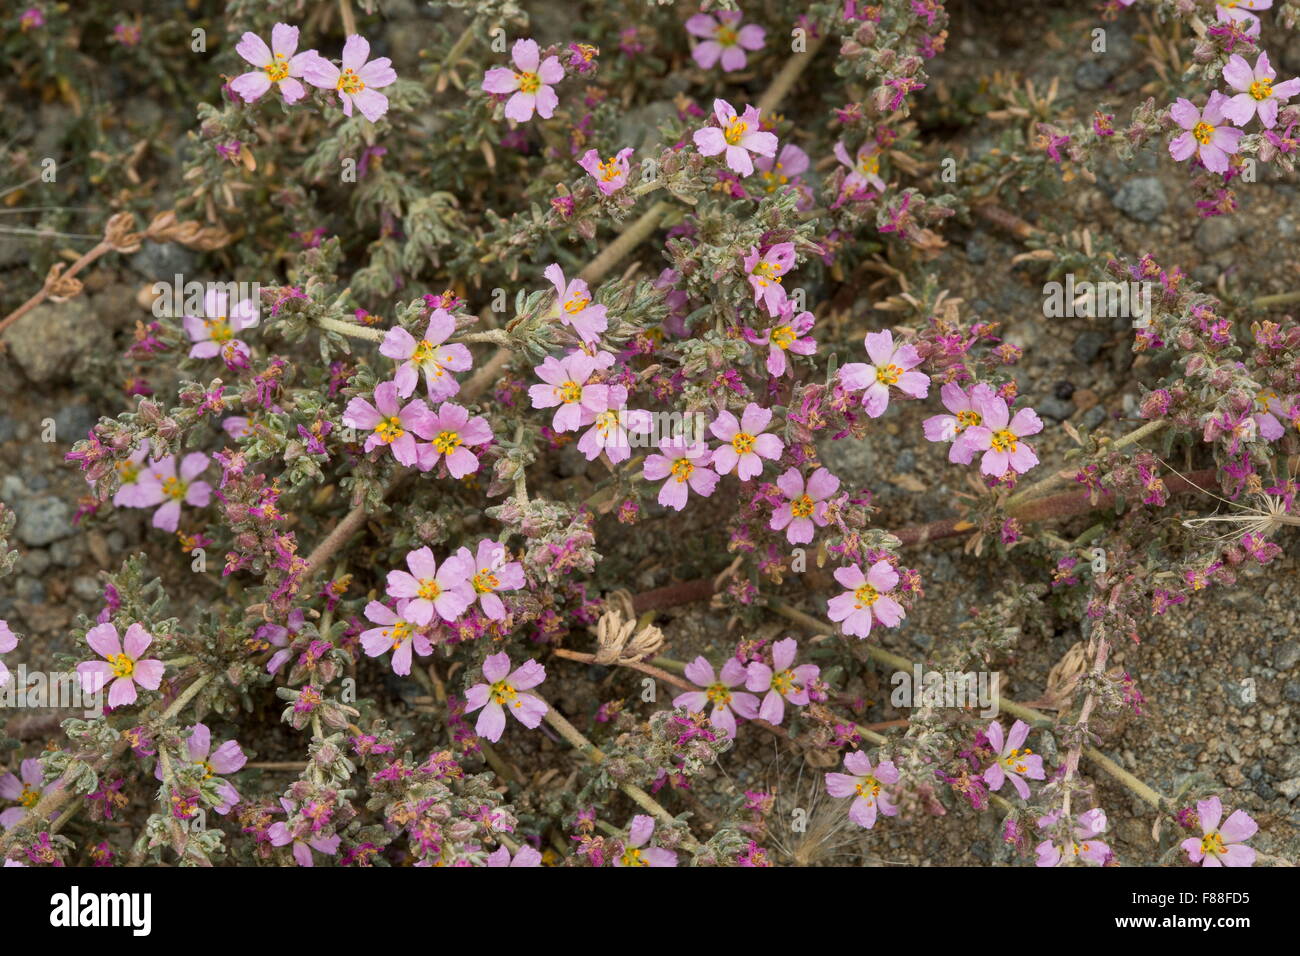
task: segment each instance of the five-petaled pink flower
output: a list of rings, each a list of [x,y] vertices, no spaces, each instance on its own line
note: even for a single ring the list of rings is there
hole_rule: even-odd
[[[845,635],[867,638],[875,620],[888,627],[896,627],[905,616],[904,608],[887,594],[898,585],[899,574],[888,561],[882,559],[873,564],[864,575],[858,563],[838,568],[834,573],[835,581],[848,590],[828,601],[828,617],[833,622],[840,623]]]
[[[1271,66],[1266,52],[1261,52],[1253,69],[1239,53],[1231,56],[1222,71],[1223,78],[1232,89],[1237,91],[1222,108],[1223,114],[1236,125],[1243,127],[1257,114],[1263,127],[1274,128],[1280,104],[1300,92],[1300,78],[1294,78],[1274,86],[1277,73]]]
[[[249,346],[237,335],[244,330],[256,326],[259,320],[258,306],[251,298],[231,305],[225,292],[217,289],[208,289],[203,296],[203,316],[183,315],[182,324],[193,345],[189,353],[189,357],[206,359],[220,356],[230,368],[247,368],[250,353]]]
[[[483,708],[476,722],[475,733],[494,743],[500,739],[506,725],[505,714],[508,709],[526,728],[537,728],[548,711],[548,706],[540,697],[526,692],[545,681],[545,668],[535,660],[529,659],[511,672],[508,654],[503,651],[486,658],[483,665],[484,681],[469,688],[466,694],[466,714]]]
[[[551,118],[558,104],[558,97],[552,86],[564,79],[564,70],[557,56],[549,56],[539,63],[541,51],[534,39],[520,39],[512,47],[512,58],[516,69],[501,67],[489,69],[484,76],[482,88],[486,92],[500,95],[511,94],[505,106],[505,117],[516,122],[526,122],[533,116],[534,110],[544,119]]]
[[[439,566],[430,548],[426,546],[407,553],[406,560],[409,572],[398,569],[389,571],[387,577],[387,594],[392,597],[411,600],[403,615],[418,626],[428,625],[435,613],[444,621],[455,621],[475,600],[474,590],[470,583],[472,567],[457,556],[449,557]]]
[[[774,643],[772,647],[773,667],[757,660],[747,666],[746,689],[756,693],[766,692],[758,711],[758,717],[775,725],[779,725],[783,721],[785,700],[800,707],[809,705],[808,686],[818,678],[820,670],[818,666],[809,664],[793,667],[799,643],[793,638],[787,638]]]
[[[608,409],[597,414],[590,428],[582,435],[576,447],[589,461],[594,460],[604,451],[607,455],[611,464],[618,464],[629,459],[632,453],[632,435],[649,435],[654,431],[654,418],[649,411],[624,408],[628,391],[623,385],[610,385],[608,396]]]
[[[785,352],[803,355],[813,355],[816,351],[816,341],[807,335],[815,324],[815,318],[811,312],[805,311],[792,318],[794,302],[788,299],[780,311],[779,324],[763,332],[757,332],[748,328],[744,328],[744,335],[750,343],[757,346],[768,345],[769,349],[765,367],[771,376],[777,377],[785,375],[791,368]]]
[[[635,150],[631,146],[621,150],[608,160],[602,161],[597,150],[593,148],[586,151],[578,161],[579,165],[594,178],[600,191],[607,196],[622,188],[627,182],[630,171],[629,158]]]
[[[733,412],[722,410],[709,427],[712,434],[724,443],[713,451],[711,464],[718,473],[724,475],[734,470],[741,481],[748,481],[763,472],[763,459],[779,460],[785,445],[778,436],[764,431],[771,422],[772,411],[749,402],[738,422]]]
[[[1169,151],[1173,159],[1182,162],[1196,154],[1206,168],[1212,172],[1225,173],[1229,167],[1228,155],[1238,151],[1238,143],[1244,132],[1230,125],[1223,110],[1230,100],[1218,91],[1212,91],[1203,110],[1199,109],[1187,98],[1179,98],[1170,109],[1171,118],[1185,131],[1170,142]]]
[[[557,432],[574,431],[595,421],[597,414],[609,408],[609,386],[604,384],[586,384],[597,367],[602,367],[604,353],[593,356],[577,350],[561,359],[548,357],[534,370],[544,384],[532,385],[529,390],[533,408],[558,407],[553,419],[553,427]]]
[[[913,370],[923,361],[914,346],[902,343],[895,344],[890,330],[866,334],[864,344],[871,363],[847,363],[840,371],[840,382],[848,391],[863,391],[861,403],[868,416],[874,418],[882,416],[889,403],[891,386],[912,398],[923,398],[928,394],[929,376]]]
[[[304,77],[310,84],[319,88],[337,90],[345,115],[351,117],[354,105],[370,123],[376,122],[388,111],[388,97],[376,91],[396,82],[397,76],[391,65],[391,60],[386,57],[367,62],[370,50],[369,41],[358,35],[349,35],[343,48],[341,69],[319,55],[306,66]]]
[[[1039,463],[1033,448],[1023,441],[1023,437],[1039,433],[1043,427],[1042,421],[1032,408],[1021,408],[1012,418],[1006,401],[995,393],[973,396],[974,409],[983,417],[981,423],[969,425],[965,433],[965,440],[973,451],[985,450],[981,462],[981,473],[1000,478],[1010,469],[1021,475]]]
[[[748,675],[745,667],[734,657],[729,657],[716,676],[713,667],[702,654],[686,665],[685,676],[702,690],[684,692],[673,699],[674,707],[685,707],[689,712],[702,713],[711,704],[710,723],[731,738],[735,738],[737,729],[735,714],[752,721],[758,717],[759,699],[753,694],[734,689],[745,685]]]
[[[1042,758],[1024,746],[1031,727],[1022,720],[1016,720],[1006,737],[999,721],[994,720],[990,724],[985,734],[994,752],[994,762],[982,772],[982,778],[991,791],[999,791],[1006,779],[1010,779],[1014,788],[1022,799],[1030,799],[1030,789],[1024,778],[1039,780],[1045,779]]]
[[[236,740],[228,740],[213,749],[210,730],[204,723],[197,723],[190,728],[190,732],[184,743],[184,752],[190,763],[202,768],[205,780],[212,777],[224,777],[241,769],[248,759]],[[225,815],[241,800],[239,793],[228,781],[223,780],[216,787],[219,802],[213,806],[218,814]],[[164,779],[162,759],[155,767],[155,776],[159,781]]]
[[[312,50],[296,53],[299,40],[299,28],[278,22],[273,28],[270,48],[253,32],[245,32],[234,51],[257,70],[240,75],[230,82],[230,88],[248,102],[254,102],[269,90],[273,84],[277,85],[285,103],[291,105],[302,99],[306,91],[299,79],[304,77],[307,67],[320,57],[316,50]]]
[[[709,467],[713,454],[703,441],[688,441],[680,435],[661,438],[658,446],[660,453],[647,456],[643,466],[643,477],[649,481],[666,480],[661,488],[657,499],[660,505],[682,511],[688,498],[688,488],[703,497],[710,497],[720,479],[719,474]]]
[[[632,818],[623,856],[615,858],[612,862],[614,867],[675,867],[677,863],[676,853],[663,848],[646,846],[655,829],[655,821],[650,815],[637,815]]]
[[[414,399],[402,407],[397,384],[393,381],[386,381],[375,387],[374,404],[359,396],[352,398],[343,415],[344,426],[372,431],[364,446],[366,453],[379,446],[388,446],[399,463],[408,466],[416,466],[418,462],[417,437],[427,440],[434,438],[437,418],[422,399]]]
[[[1104,865],[1110,857],[1110,848],[1103,842],[1095,838],[1107,828],[1107,818],[1102,808],[1093,808],[1078,815],[1073,830],[1071,844],[1067,853],[1064,846],[1049,840],[1044,841],[1035,848],[1037,856],[1036,867],[1054,867],[1069,859],[1078,858],[1097,865]],[[1061,810],[1057,809],[1036,821],[1039,828],[1046,828],[1055,824],[1060,818]]]
[[[886,188],[885,183],[879,174],[880,164],[879,148],[875,142],[869,141],[862,144],[858,149],[854,158],[850,159],[847,151],[843,144],[837,141],[833,148],[834,157],[850,171],[841,184],[839,202],[863,198],[870,188],[882,194]]]
[[[431,470],[444,455],[447,469],[453,478],[460,479],[479,470],[479,459],[469,448],[486,444],[493,439],[493,433],[486,419],[481,416],[470,417],[469,411],[457,404],[445,402],[438,408],[431,425],[432,441],[417,446],[417,464],[421,471]]]
[[[422,657],[432,653],[432,644],[417,622],[412,620],[410,608],[415,601],[397,600],[395,610],[378,601],[370,601],[364,611],[366,618],[379,626],[365,631],[360,635],[360,643],[367,656],[377,657],[390,650],[394,651],[391,664],[394,673],[402,677],[410,674],[413,650]],[[388,593],[392,594],[392,585],[390,581]],[[425,601],[423,606],[430,607],[430,602]],[[390,572],[390,577],[400,572]]]
[[[44,787],[44,775],[40,760],[36,758],[27,758],[21,761],[18,777],[11,773],[7,773],[0,777],[0,799],[16,802],[18,806],[9,808],[0,813],[0,829],[6,829],[11,827],[25,816],[28,811],[38,803],[43,793],[51,791],[58,786],[57,781]]]
[[[755,23],[741,26],[742,12],[734,10],[723,10],[714,15],[699,12],[687,19],[685,27],[689,34],[703,41],[696,44],[691,52],[695,62],[703,69],[710,69],[720,61],[723,72],[731,72],[742,69],[747,65],[747,51],[757,51],[764,47],[765,29]]]
[[[491,620],[503,620],[506,616],[506,609],[497,592],[512,591],[524,587],[526,582],[522,565],[518,562],[505,560],[508,553],[502,544],[486,538],[479,541],[475,554],[466,547],[461,547],[455,554],[470,574],[469,582],[484,614]]]
[[[277,847],[291,844],[291,851],[297,865],[303,867],[313,867],[314,863],[312,849],[331,857],[337,853],[342,838],[337,834],[326,836],[314,836],[314,823],[304,815],[300,815],[292,828],[285,821],[277,821],[268,828],[267,835],[272,845]],[[283,810],[292,817],[296,811],[295,802],[283,797],[279,800]]]
[[[157,690],[163,677],[164,665],[160,659],[140,659],[153,641],[153,636],[138,622],[130,625],[123,641],[112,623],[99,624],[86,633],[86,643],[104,660],[79,663],[76,669],[84,689],[91,694],[97,694],[112,679],[108,700],[109,709],[133,704],[137,698],[136,684],[149,690]]]
[[[838,491],[841,481],[823,466],[816,469],[806,482],[798,467],[792,467],[779,476],[776,483],[786,500],[775,509],[769,527],[776,531],[785,530],[788,542],[793,545],[812,543],[816,527],[827,526],[827,499]]]
[[[18,644],[18,639],[5,620],[0,619],[0,654],[14,650]],[[0,660],[0,687],[6,685],[11,679],[10,672],[4,663]]]
[[[405,398],[412,394],[418,381],[419,373],[423,371],[429,396],[434,401],[448,398],[459,392],[459,382],[449,372],[467,371],[472,365],[472,357],[467,347],[460,343],[443,344],[456,330],[455,318],[443,308],[437,308],[432,313],[423,339],[418,341],[404,328],[396,325],[387,332],[379,350],[386,357],[402,362],[394,376],[399,396]]]
[[[150,507],[160,504],[152,519],[152,526],[166,532],[175,532],[178,528],[182,502],[193,507],[206,507],[210,500],[212,491],[210,483],[195,480],[209,465],[209,458],[204,452],[194,452],[184,456],[180,463],[178,476],[176,458],[170,455],[149,464],[138,480],[138,490],[134,498],[137,507]]]
[[[859,750],[846,753],[844,764],[848,773],[828,772],[824,775],[827,794],[835,798],[854,797],[848,814],[851,821],[867,829],[873,828],[879,813],[889,816],[897,815],[898,809],[887,794],[882,791],[883,786],[896,784],[899,779],[899,772],[890,760],[882,760],[874,767],[865,752]]]
[[[794,266],[796,254],[794,244],[790,242],[781,242],[773,245],[760,254],[757,247],[751,247],[749,254],[743,258],[743,266],[754,294],[754,304],[763,304],[771,317],[780,315],[787,302],[787,296],[781,279]]]
[[[754,172],[751,154],[774,157],[778,146],[776,134],[760,130],[760,111],[750,104],[740,116],[726,100],[714,99],[714,114],[718,125],[701,128],[694,133],[693,140],[701,155],[709,157],[725,153],[726,166],[744,178]]]
[[[969,465],[977,449],[971,441],[970,428],[984,424],[981,407],[995,400],[996,395],[992,387],[984,383],[976,383],[967,393],[960,385],[951,382],[941,386],[940,395],[943,403],[950,413],[931,416],[923,422],[924,436],[931,442],[950,441],[949,462]]]
[[[553,309],[554,316],[560,320],[562,324],[571,326],[585,344],[593,344],[607,328],[607,307],[602,304],[594,304],[587,282],[579,277],[567,282],[560,264],[551,264],[542,273],[555,287],[557,296]]]
[[[1222,803],[1217,795],[1206,800],[1198,801],[1197,808],[1200,828],[1203,834],[1202,838],[1191,837],[1180,843],[1192,862],[1207,866],[1248,867],[1253,865],[1256,859],[1256,850],[1243,844],[1259,830],[1256,822],[1242,809],[1235,810],[1220,827],[1223,811]]]

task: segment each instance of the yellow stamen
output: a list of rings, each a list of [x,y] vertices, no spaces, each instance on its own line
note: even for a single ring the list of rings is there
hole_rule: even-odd
[[[110,663],[114,677],[119,678],[132,678],[134,670],[134,662],[124,653],[118,653],[120,654],[110,655],[105,659]]]

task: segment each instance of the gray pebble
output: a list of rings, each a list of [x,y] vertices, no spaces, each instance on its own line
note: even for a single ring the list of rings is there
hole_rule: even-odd
[[[1240,235],[1240,226],[1234,216],[1217,216],[1202,220],[1196,230],[1194,242],[1197,249],[1207,255],[1222,251],[1235,243]]]
[[[1113,198],[1114,205],[1131,218],[1137,221],[1149,223],[1157,219],[1167,208],[1167,199],[1161,181],[1155,177],[1137,177],[1127,181],[1122,185]]]
[[[1292,640],[1279,645],[1274,652],[1274,665],[1276,669],[1283,672],[1291,670],[1300,662],[1300,641]]]
[[[1082,333],[1076,339],[1072,347],[1072,353],[1079,362],[1087,364],[1094,360],[1100,352],[1102,347],[1106,341],[1106,336],[1099,332],[1090,330]]]
[[[37,547],[48,545],[72,534],[71,513],[68,505],[58,497],[42,496],[19,501],[15,506],[18,539],[27,545]]]
[[[1040,416],[1057,421],[1065,421],[1072,415],[1075,409],[1073,402],[1060,400],[1054,396],[1049,396],[1036,404],[1035,408]]]
[[[79,597],[87,601],[98,601],[102,595],[101,589],[95,578],[87,575],[77,575],[72,582],[72,590]]]

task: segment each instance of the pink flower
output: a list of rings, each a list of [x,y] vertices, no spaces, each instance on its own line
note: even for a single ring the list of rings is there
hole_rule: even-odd
[[[1273,0],[1231,0],[1226,4],[1216,4],[1216,11],[1218,22],[1230,21],[1245,24],[1244,30],[1247,36],[1258,37],[1261,29],[1260,20],[1252,11],[1271,9]]]
[[[904,607],[886,594],[895,588],[899,580],[898,572],[886,561],[882,559],[871,566],[865,575],[857,563],[839,568],[834,573],[835,580],[848,591],[828,601],[828,617],[833,622],[840,623],[845,635],[867,638],[875,620],[888,627],[897,627],[905,615]]]
[[[949,461],[965,465],[970,463],[977,449],[972,443],[969,429],[983,424],[983,415],[979,407],[998,400],[991,386],[984,383],[976,383],[968,393],[955,383],[950,382],[941,386],[940,393],[943,404],[951,414],[934,415],[923,422],[923,429],[926,439],[932,442],[950,441]]]
[[[733,689],[744,686],[748,676],[744,665],[733,657],[728,658],[717,677],[712,666],[704,656],[698,656],[684,668],[686,678],[703,689],[680,694],[672,700],[675,707],[684,707],[692,713],[702,713],[708,705],[712,704],[710,723],[731,738],[735,738],[737,728],[735,714],[752,721],[758,717],[759,700],[756,695]]]
[[[194,452],[186,455],[181,461],[179,478],[175,456],[167,456],[150,464],[138,480],[138,489],[133,498],[137,503],[134,507],[149,507],[160,504],[152,519],[152,527],[172,533],[178,528],[182,502],[194,507],[208,506],[212,491],[210,483],[193,480],[209,466],[209,457],[203,452]]]
[[[724,100],[714,99],[714,114],[718,125],[701,128],[694,133],[693,140],[701,155],[709,157],[724,153],[727,166],[744,178],[753,172],[751,154],[774,157],[779,143],[775,134],[762,131],[759,126],[760,116],[759,110],[752,106],[747,106],[743,115],[738,116],[734,108]]]
[[[613,385],[609,387],[609,409],[596,415],[591,428],[578,440],[577,449],[590,461],[595,460],[604,451],[612,464],[618,464],[629,459],[632,453],[632,434],[647,435],[653,432],[654,423],[651,413],[645,410],[625,409],[627,390],[625,386]]]
[[[469,688],[466,694],[466,714],[482,709],[475,726],[475,733],[494,743],[500,739],[505,727],[505,713],[507,709],[527,728],[536,728],[548,711],[548,706],[539,696],[525,692],[545,682],[545,668],[535,660],[530,659],[511,672],[509,655],[505,651],[486,657],[483,666],[484,681]]]
[[[574,431],[595,421],[596,415],[609,409],[609,385],[586,383],[608,353],[600,352],[594,357],[578,350],[559,360],[549,356],[534,370],[544,384],[530,386],[529,392],[533,408],[558,407],[553,420],[553,428],[558,432]]]
[[[323,57],[317,56],[307,65],[304,76],[308,83],[319,88],[337,90],[345,115],[351,117],[354,105],[370,123],[376,122],[388,111],[388,98],[376,90],[393,84],[397,79],[396,72],[392,69],[390,59],[386,57],[367,62],[370,50],[369,41],[358,35],[349,35],[346,40],[342,54],[342,68],[337,67]]]
[[[376,657],[390,650],[394,653],[391,660],[393,672],[403,677],[410,674],[413,649],[423,657],[432,653],[432,646],[427,636],[417,629],[418,624],[410,619],[410,607],[414,601],[398,600],[394,611],[379,601],[369,601],[364,612],[367,619],[380,626],[363,631],[360,636],[360,643],[368,657]],[[400,572],[390,572],[390,576]]]
[[[398,463],[408,466],[416,466],[418,462],[417,436],[427,440],[434,437],[438,419],[422,400],[416,399],[400,407],[398,387],[394,380],[380,383],[374,390],[374,404],[358,396],[351,399],[343,416],[343,425],[373,431],[363,446],[366,453],[379,446],[389,446]]]
[[[929,377],[913,369],[923,361],[916,349],[908,344],[894,344],[891,331],[886,330],[865,335],[864,345],[872,364],[848,363],[840,371],[840,382],[849,391],[864,391],[861,402],[869,418],[881,417],[888,406],[891,385],[912,398],[924,398],[928,393]]]
[[[447,372],[467,371],[472,365],[472,354],[464,344],[443,344],[456,330],[455,318],[443,308],[437,308],[432,313],[423,339],[417,342],[410,332],[398,326],[387,331],[379,350],[386,357],[402,362],[394,377],[399,397],[406,398],[414,392],[420,372],[423,371],[429,398],[436,401],[451,397],[459,391],[459,382]]]
[[[781,147],[779,154],[775,157],[761,156],[754,160],[754,167],[758,171],[765,193],[774,193],[783,186],[791,185],[797,188],[801,186],[799,177],[808,170],[810,163],[807,153],[794,143],[788,143]],[[796,208],[804,208],[802,202]]]
[[[783,376],[791,367],[786,355],[787,351],[802,355],[814,355],[817,346],[815,340],[805,336],[813,327],[815,319],[811,312],[806,311],[790,319],[794,302],[788,299],[781,310],[780,319],[785,321],[761,333],[745,328],[744,335],[751,344],[758,346],[766,344],[769,348],[766,364],[767,373],[775,377]]]
[[[1217,91],[1211,91],[1204,110],[1200,110],[1186,98],[1179,98],[1170,109],[1170,115],[1185,132],[1172,140],[1169,145],[1169,153],[1177,161],[1185,161],[1195,154],[1210,172],[1225,173],[1229,168],[1228,154],[1237,152],[1242,131],[1227,124],[1224,109],[1229,99]]]
[[[258,305],[251,299],[229,305],[226,293],[216,289],[207,289],[203,299],[203,317],[183,315],[182,323],[186,332],[194,344],[189,353],[189,357],[206,359],[221,356],[231,368],[246,367],[250,351],[248,345],[237,336],[239,332],[257,325],[259,320]]]
[[[18,639],[5,620],[0,620],[0,654],[14,650],[18,644]],[[0,688],[10,682],[11,676],[9,670],[1,660],[0,663]]]
[[[607,196],[622,188],[627,182],[630,172],[629,157],[635,152],[634,148],[628,147],[621,150],[609,160],[601,161],[597,149],[589,149],[578,161],[579,165],[594,178],[600,191]],[[558,265],[551,268],[559,269]]]
[[[1078,815],[1069,852],[1065,852],[1064,846],[1056,844],[1049,840],[1041,842],[1035,849],[1037,856],[1036,867],[1056,867],[1064,860],[1076,857],[1097,865],[1105,864],[1110,856],[1110,849],[1105,843],[1095,838],[1107,828],[1107,818],[1102,808],[1094,808]],[[1040,828],[1052,826],[1061,817],[1059,809],[1039,819],[1037,823]]]
[[[999,477],[1011,469],[1021,475],[1039,463],[1033,448],[1022,440],[1026,436],[1036,434],[1042,430],[1044,424],[1032,408],[1021,408],[1012,419],[1005,399],[995,394],[973,396],[974,407],[982,417],[982,423],[967,427],[965,439],[972,451],[985,450],[981,463],[981,473]]]
[[[816,527],[824,527],[828,524],[826,499],[838,491],[841,481],[824,467],[819,468],[809,477],[805,487],[805,480],[797,467],[792,467],[778,477],[776,484],[787,500],[774,511],[769,527],[776,531],[785,530],[788,542],[793,545],[806,544],[813,542]]]
[[[847,151],[843,144],[837,141],[833,149],[833,153],[837,160],[850,171],[841,185],[839,201],[861,198],[868,189],[874,189],[879,193],[884,193],[886,186],[879,174],[880,164],[879,149],[875,142],[869,141],[862,144],[858,149],[854,158],[850,159]]]
[[[155,483],[146,481],[148,468],[143,467],[151,449],[150,442],[145,442],[126,459],[115,462],[115,467],[120,484],[112,499],[112,503],[117,507],[147,507],[158,503]]]
[[[411,600],[403,616],[421,627],[429,624],[435,614],[444,621],[454,621],[474,602],[475,594],[469,580],[473,567],[454,555],[448,558],[439,566],[428,546],[407,553],[406,560],[409,571],[393,570],[387,574],[387,593],[390,597]]]
[[[247,102],[254,102],[269,90],[274,83],[278,87],[285,103],[291,105],[302,99],[307,92],[298,79],[305,76],[306,68],[320,57],[314,49],[295,55],[299,40],[299,29],[283,23],[276,23],[273,28],[270,49],[262,39],[252,32],[245,32],[234,49],[244,60],[258,69],[240,75],[230,82],[230,88]]]
[[[696,44],[692,51],[692,56],[700,68],[708,70],[720,61],[724,72],[731,72],[742,69],[747,65],[746,51],[757,51],[764,47],[765,31],[763,27],[752,24],[740,26],[743,14],[739,11],[719,11],[716,17],[705,13],[698,13],[687,19],[685,27],[689,34],[704,41]]]
[[[551,118],[558,104],[558,97],[552,87],[564,78],[564,69],[556,56],[549,56],[539,64],[540,54],[538,44],[533,39],[519,39],[513,46],[512,57],[516,70],[501,67],[487,70],[481,87],[484,91],[499,95],[512,94],[505,107],[505,118],[518,122],[525,122],[532,118],[534,111],[545,120]]]
[[[718,474],[708,467],[713,455],[703,441],[686,442],[680,435],[661,439],[658,446],[661,453],[648,455],[643,466],[643,477],[650,482],[668,479],[661,488],[657,499],[660,505],[682,511],[688,498],[688,488],[701,496],[710,497],[720,479]]]
[[[653,833],[655,826],[655,820],[648,815],[635,815],[632,820],[623,855],[611,861],[614,867],[675,867],[677,863],[676,853],[662,848],[645,846]]]
[[[1027,800],[1030,796],[1030,788],[1023,778],[1038,780],[1046,779],[1041,756],[1033,754],[1028,748],[1022,749],[1030,730],[1029,725],[1021,720],[1015,721],[1008,737],[1004,738],[1004,732],[1000,723],[994,719],[990,724],[985,734],[995,754],[994,762],[982,772],[982,778],[991,791],[998,791],[1008,777],[1021,798]]]
[[[285,822],[279,821],[268,827],[267,834],[272,845],[277,847],[292,844],[291,852],[298,866],[311,868],[314,864],[312,849],[331,857],[337,853],[342,838],[336,834],[325,837],[312,836],[311,821],[301,816],[292,828]],[[293,802],[285,798],[281,798],[281,805],[285,812],[292,816],[297,808]]]
[[[113,678],[107,703],[110,709],[133,704],[137,698],[136,683],[148,690],[158,690],[164,671],[164,664],[158,659],[140,659],[154,639],[140,623],[133,623],[128,629],[123,643],[113,623],[104,623],[91,628],[86,635],[86,643],[105,660],[79,663],[76,669],[86,693],[96,694]]]
[[[555,287],[558,296],[552,312],[563,324],[572,327],[585,344],[595,343],[607,327],[607,306],[593,303],[589,288],[585,280],[577,278],[567,282],[559,264],[551,264],[542,273]]]
[[[272,674],[276,674],[292,656],[293,652],[289,645],[289,637],[298,633],[302,628],[305,618],[305,612],[300,608],[296,608],[288,614],[286,625],[267,623],[260,625],[254,633],[254,637],[280,649],[273,654],[266,664],[266,670]]]
[[[247,758],[236,740],[228,740],[213,750],[210,729],[201,722],[192,726],[183,746],[189,761],[203,769],[205,782],[213,776],[222,777],[237,772],[246,764]],[[240,801],[241,797],[233,785],[223,780],[215,786],[219,801],[213,806],[218,814],[225,815]],[[164,780],[162,760],[158,760],[155,770],[155,777],[159,780]]]
[[[889,816],[898,815],[898,808],[882,790],[882,785],[893,785],[899,781],[899,772],[891,761],[883,760],[874,767],[864,751],[853,751],[846,754],[844,764],[849,773],[826,772],[825,777],[826,792],[831,796],[838,798],[855,797],[848,814],[851,821],[866,829],[873,828],[879,812]]]
[[[1190,861],[1209,867],[1225,866],[1230,867],[1248,867],[1253,865],[1256,859],[1256,850],[1242,844],[1258,831],[1257,823],[1242,809],[1234,811],[1220,829],[1223,808],[1219,796],[1215,796],[1197,803],[1199,823],[1203,833],[1201,838],[1192,837],[1182,841],[1181,846],[1188,854]]]
[[[506,562],[507,552],[503,545],[490,539],[482,539],[477,546],[476,553],[472,554],[468,548],[462,546],[455,555],[471,576],[469,582],[484,614],[491,620],[503,620],[506,616],[506,608],[496,592],[517,590],[525,586],[526,580],[522,565],[517,562]]]
[[[521,845],[512,860],[508,846],[503,845],[486,857],[486,866],[491,867],[537,867],[541,865],[542,857],[541,853],[529,845]]]
[[[25,758],[20,765],[18,777],[9,772],[0,777],[0,798],[20,804],[0,812],[0,829],[8,829],[23,818],[27,812],[38,803],[42,794],[57,788],[57,782],[44,787],[44,776],[40,761],[36,758]]]
[[[788,300],[781,279],[795,264],[795,248],[792,242],[776,243],[760,255],[757,247],[751,247],[749,254],[743,258],[743,265],[754,294],[754,304],[762,303],[772,317],[779,315]]]
[[[714,450],[711,463],[720,475],[735,471],[740,481],[747,481],[763,472],[763,459],[779,460],[785,445],[776,435],[764,432],[772,418],[772,410],[762,408],[754,403],[749,403],[743,413],[739,422],[731,411],[722,410],[710,426],[710,432],[717,438],[726,443]]]
[[[1233,54],[1223,68],[1222,75],[1227,84],[1238,93],[1230,98],[1222,108],[1223,115],[1239,126],[1245,126],[1257,113],[1263,127],[1271,128],[1275,126],[1280,102],[1284,102],[1300,92],[1300,79],[1292,79],[1273,86],[1277,73],[1270,65],[1267,53],[1261,51],[1253,70],[1244,58],[1237,54]]]
[[[493,438],[493,433],[486,419],[480,416],[471,417],[466,409],[454,403],[444,402],[434,416],[430,428],[433,437],[430,443],[417,445],[417,465],[421,471],[431,470],[445,454],[447,471],[457,480],[477,471],[480,466],[478,457],[470,451],[470,447],[488,444]]]
[[[786,700],[797,706],[807,706],[809,702],[807,687],[819,677],[819,666],[807,664],[792,668],[799,645],[794,638],[786,638],[775,643],[772,648],[773,668],[759,661],[751,662],[747,667],[746,689],[758,693],[767,692],[758,710],[758,717],[778,726],[784,718],[784,704]]]

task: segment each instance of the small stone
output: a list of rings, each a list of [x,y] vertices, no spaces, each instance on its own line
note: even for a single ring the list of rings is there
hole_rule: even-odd
[[[69,506],[59,498],[44,496],[19,501],[14,508],[17,518],[17,537],[25,544],[35,547],[46,546],[73,533]]]
[[[1088,410],[1083,417],[1081,423],[1086,429],[1094,429],[1101,425],[1106,419],[1107,415],[1105,408],[1100,405],[1096,405]]]
[[[13,440],[17,437],[18,422],[14,419],[6,415],[0,415],[0,445]]]
[[[1167,199],[1161,181],[1155,177],[1136,177],[1125,182],[1116,193],[1112,200],[1115,206],[1128,216],[1136,221],[1148,223],[1157,219],[1167,209]]]
[[[1225,250],[1236,242],[1240,234],[1240,226],[1235,217],[1225,216],[1217,216],[1203,220],[1196,229],[1194,242],[1197,249],[1208,255]]]
[[[1297,796],[1300,796],[1300,777],[1295,777],[1279,783],[1276,789],[1288,800],[1295,800]]]
[[[1098,57],[1086,60],[1079,64],[1074,73],[1074,83],[1077,88],[1084,91],[1093,91],[1102,89],[1110,79],[1112,74],[1111,67]]]
[[[1077,337],[1072,347],[1072,353],[1077,360],[1084,364],[1090,363],[1097,357],[1106,341],[1106,336],[1099,332],[1089,330],[1082,333]]]
[[[1040,416],[1057,421],[1065,421],[1074,413],[1073,402],[1063,401],[1053,396],[1049,396],[1038,403],[1035,407]]]
[[[79,597],[87,601],[98,601],[102,596],[99,584],[93,577],[86,575],[75,576],[72,582],[72,591]]]
[[[61,303],[45,303],[36,307],[16,322],[5,334],[3,339],[12,357],[30,381],[36,384],[43,384],[71,378],[79,358],[106,352],[108,332],[92,310],[84,295]]]
[[[1300,703],[1300,680],[1287,681],[1283,688],[1283,698],[1289,702],[1296,703]]]
[[[1290,670],[1300,663],[1300,641],[1291,640],[1280,644],[1274,652],[1274,667],[1279,671],[1285,672]]]
[[[1280,216],[1275,224],[1280,237],[1289,239],[1295,237],[1297,233],[1297,228],[1293,219],[1288,216]]]
[[[39,580],[27,575],[21,575],[15,580],[14,589],[15,596],[19,602],[36,605],[44,602],[46,594],[44,587]]]
[[[84,438],[100,417],[89,405],[79,403],[66,406],[54,415],[55,437],[59,443],[71,444]]]
[[[23,555],[19,564],[20,570],[35,577],[40,577],[52,563],[48,551],[33,548]]]
[[[146,241],[139,252],[130,258],[130,265],[147,280],[171,283],[178,273],[183,277],[183,282],[188,281],[194,270],[195,260],[194,254],[180,245],[173,243],[158,243]]]

